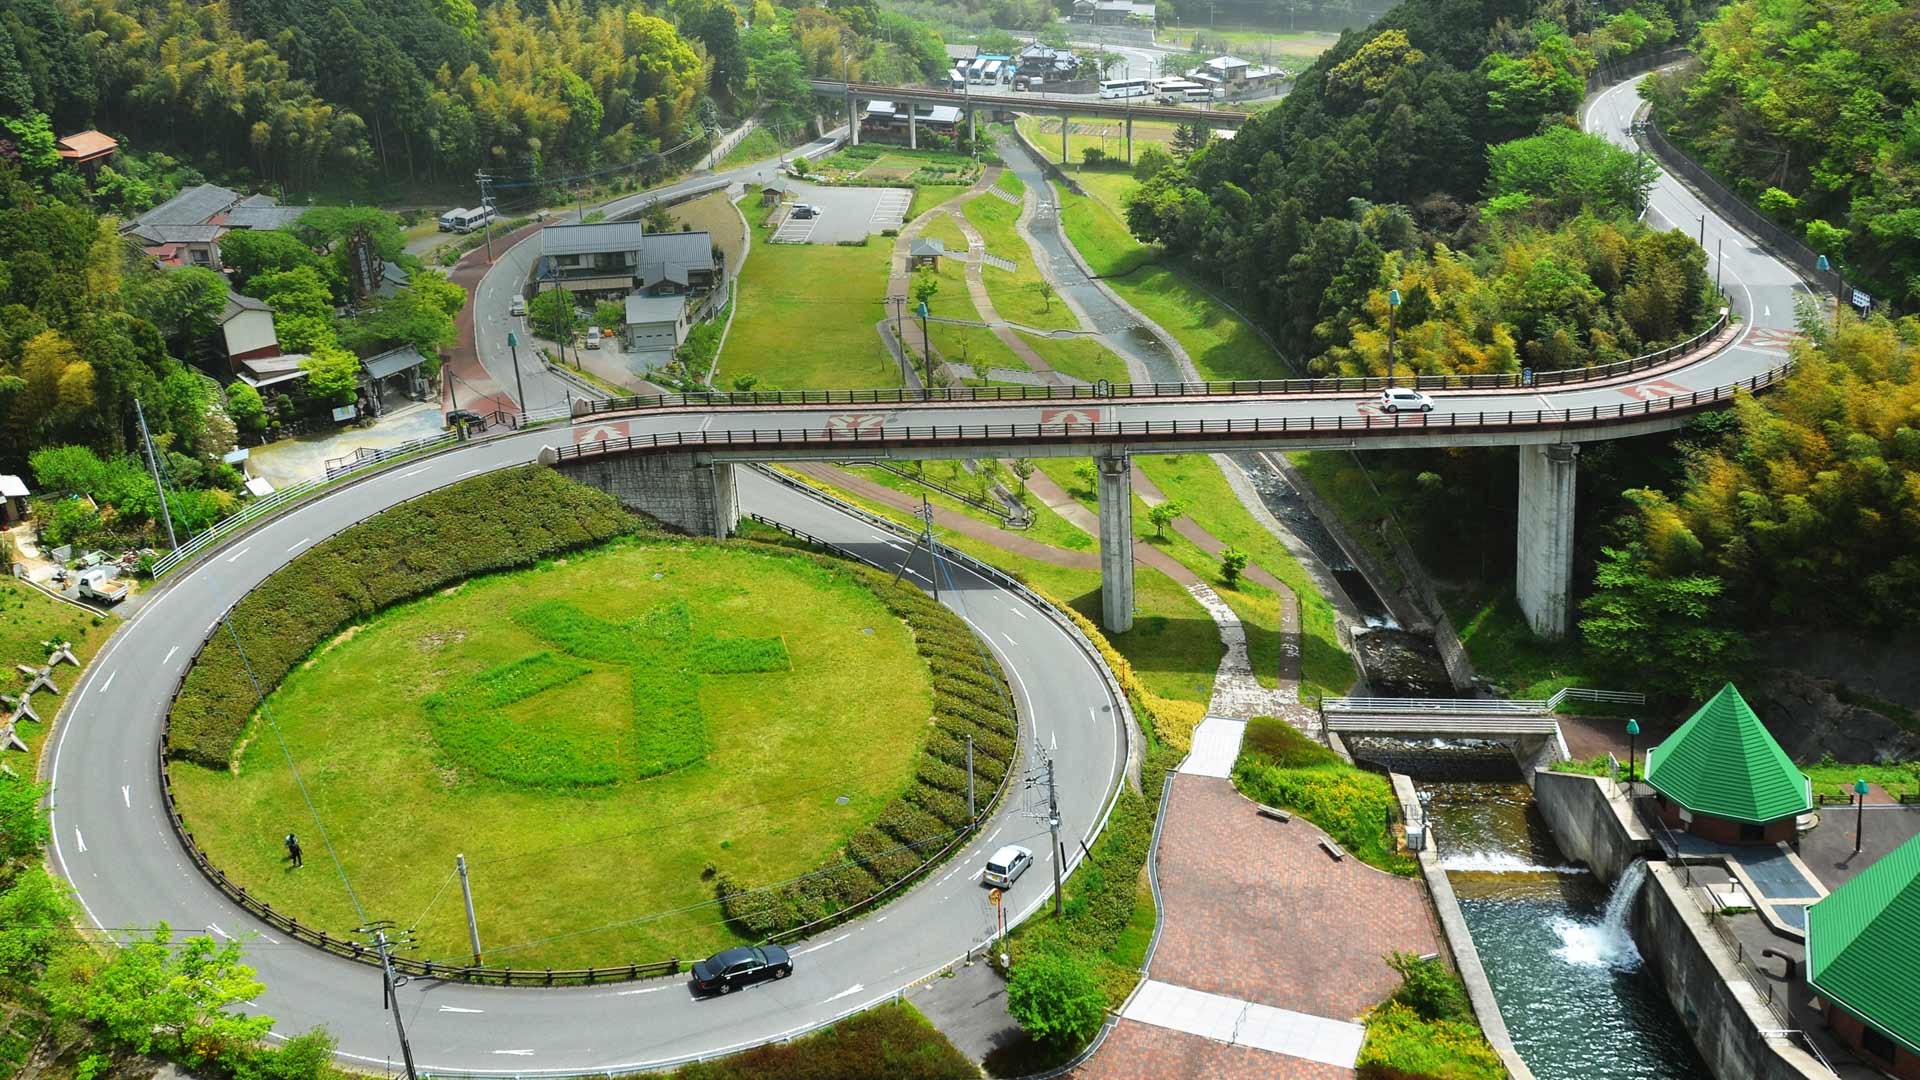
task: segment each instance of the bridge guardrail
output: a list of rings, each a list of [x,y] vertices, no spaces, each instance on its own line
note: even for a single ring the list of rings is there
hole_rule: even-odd
[[[1513,715],[1534,716],[1549,712],[1546,701],[1521,699],[1424,699],[1331,697],[1322,699],[1322,711],[1329,713],[1400,714],[1421,714],[1444,713],[1484,715]]]
[[[1453,390],[1541,388],[1591,382],[1663,365],[1711,340],[1727,326],[1728,314],[1724,309],[1711,327],[1681,342],[1647,354],[1609,364],[1551,372],[1416,376],[1412,381],[1374,376],[1160,383],[1099,383],[1088,385],[946,387],[927,392],[900,388],[880,389],[708,392],[651,395],[575,401],[574,417],[654,408],[699,406],[838,405],[1122,399],[1366,392],[1399,385],[1426,390]]]
[[[630,451],[751,447],[784,448],[791,446],[880,447],[922,445],[956,445],[994,441],[1063,442],[1151,437],[1208,442],[1217,436],[1253,438],[1264,435],[1302,435],[1313,437],[1398,430],[1471,430],[1495,432],[1618,423],[1730,401],[1740,391],[1757,392],[1781,380],[1792,369],[1791,361],[1743,381],[1668,397],[1607,406],[1550,410],[1482,410],[1458,413],[1314,416],[1039,424],[951,425],[862,429],[758,429],[654,433],[559,447],[555,451],[556,462]]]
[[[1555,693],[1544,703],[1548,711],[1555,711],[1565,700],[1578,700],[1602,703],[1629,704],[1646,704],[1646,694],[1639,692],[1603,690],[1578,687],[1565,687]]]

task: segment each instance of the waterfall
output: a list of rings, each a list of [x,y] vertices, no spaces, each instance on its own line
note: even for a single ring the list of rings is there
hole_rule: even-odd
[[[1552,920],[1552,927],[1562,942],[1556,954],[1571,965],[1583,967],[1612,966],[1626,968],[1637,967],[1642,960],[1628,932],[1627,925],[1634,901],[1645,881],[1647,872],[1644,860],[1635,860],[1625,870],[1615,884],[1598,921],[1588,921],[1559,917]]]

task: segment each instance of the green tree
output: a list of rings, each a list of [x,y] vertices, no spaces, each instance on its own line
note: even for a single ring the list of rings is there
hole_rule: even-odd
[[[539,293],[528,304],[528,319],[542,336],[564,344],[572,340],[575,331],[580,324],[578,312],[571,293],[561,288],[552,288]]]
[[[0,976],[19,983],[33,978],[57,951],[75,939],[71,926],[79,913],[64,882],[54,879],[41,864],[34,862],[19,868],[0,895]]]
[[[606,330],[616,329],[625,323],[625,306],[620,300],[607,300],[596,303],[593,314],[592,323]]]
[[[267,422],[265,406],[257,389],[246,382],[236,380],[227,389],[227,413],[242,432],[258,434],[266,430]]]
[[[1638,216],[1658,176],[1657,166],[1645,155],[1627,152],[1604,138],[1557,126],[1540,135],[1506,142],[1488,149],[1489,165],[1488,193],[1496,199],[1518,194],[1546,203],[1560,216],[1570,216],[1585,210],[1601,216]]]
[[[1147,517],[1156,530],[1156,537],[1164,539],[1166,527],[1174,522],[1185,512],[1183,506],[1177,501],[1167,500],[1149,507]]]
[[[1032,951],[1008,975],[1006,997],[1008,1012],[1033,1039],[1058,1047],[1073,1047],[1084,1043],[1100,1027],[1106,1006],[1105,996],[1091,965],[1061,948]]]
[[[320,267],[323,261],[307,244],[288,231],[245,229],[231,231],[221,238],[220,252],[223,265],[234,274],[237,285],[244,291],[247,283],[255,276],[264,273],[292,270],[304,266]]]
[[[915,273],[911,290],[916,306],[927,306],[940,289],[940,279],[929,269],[923,269]]]
[[[159,1053],[174,1057],[191,1067],[228,1058],[260,1041],[272,1029],[272,1017],[241,1014],[228,1008],[252,1001],[264,988],[243,960],[239,941],[217,945],[209,936],[191,937],[175,945],[173,931],[162,922],[146,940],[134,941],[104,955],[81,949],[63,956],[43,985],[56,1019],[93,1023],[110,1043],[138,1053]]]
[[[144,270],[127,274],[122,287],[130,313],[149,321],[166,336],[198,340],[216,331],[225,306],[228,289],[226,279],[218,272],[206,267],[187,266],[169,270]]]
[[[359,359],[352,353],[336,345],[322,344],[312,349],[302,367],[308,374],[308,392],[315,399],[333,406],[351,405],[356,398],[361,367]]]
[[[1132,172],[1134,179],[1144,183],[1168,168],[1175,167],[1177,163],[1171,155],[1157,145],[1148,144],[1136,154]]]
[[[1719,602],[1724,586],[1719,578],[1705,575],[1664,575],[1655,571],[1638,544],[1621,548],[1605,547],[1594,577],[1595,592],[1582,603],[1581,631],[1588,648],[1619,672],[1631,672],[1643,686],[1679,695],[1697,697],[1726,680],[1740,655],[1741,635],[1720,622]]]
[[[1223,549],[1220,558],[1219,572],[1222,582],[1229,588],[1236,587],[1249,561],[1249,554],[1230,546]]]
[[[33,172],[48,173],[59,167],[61,161],[49,118],[43,113],[32,111],[17,116],[0,118],[0,125],[5,127],[13,139],[14,151],[23,165]]]
[[[50,787],[45,784],[0,774],[0,855],[11,861],[36,855],[44,848],[51,836],[50,829],[42,804]]]

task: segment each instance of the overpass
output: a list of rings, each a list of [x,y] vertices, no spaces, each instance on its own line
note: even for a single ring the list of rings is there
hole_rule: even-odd
[[[1746,335],[1724,317],[1693,340],[1632,361],[1527,379],[1509,375],[1420,377],[1417,384],[1435,393],[1431,413],[1384,413],[1376,404],[1382,378],[1076,386],[683,394],[575,402],[572,425],[541,460],[617,495],[628,505],[691,532],[725,536],[737,523],[736,465],[804,461],[967,459],[996,456],[1093,458],[1097,463],[1104,626],[1118,633],[1131,628],[1133,601],[1131,454],[1263,450],[1513,446],[1519,448],[1517,595],[1536,633],[1557,638],[1569,625],[1577,459],[1582,444],[1673,430],[1700,413],[1772,386],[1790,367],[1776,354],[1735,346]]]
[[[1066,149],[1066,118],[1073,116],[1101,116],[1125,121],[1127,160],[1132,162],[1132,124],[1135,119],[1170,121],[1178,124],[1202,118],[1214,127],[1239,128],[1252,114],[1235,110],[1186,108],[1153,104],[1133,104],[1130,99],[1115,100],[1050,98],[1031,94],[996,94],[815,79],[810,84],[815,95],[844,99],[852,145],[859,145],[859,120],[865,103],[877,100],[919,105],[959,107],[967,117],[969,141],[975,136],[974,109],[983,107],[991,110],[1049,114],[1062,116],[1063,161]],[[909,116],[909,144],[917,147],[917,122]]]

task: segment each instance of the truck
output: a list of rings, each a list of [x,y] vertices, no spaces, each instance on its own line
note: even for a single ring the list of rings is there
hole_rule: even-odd
[[[77,591],[83,599],[94,600],[107,605],[115,604],[126,598],[130,590],[129,583],[116,577],[118,568],[109,564],[89,568],[77,574]]]

